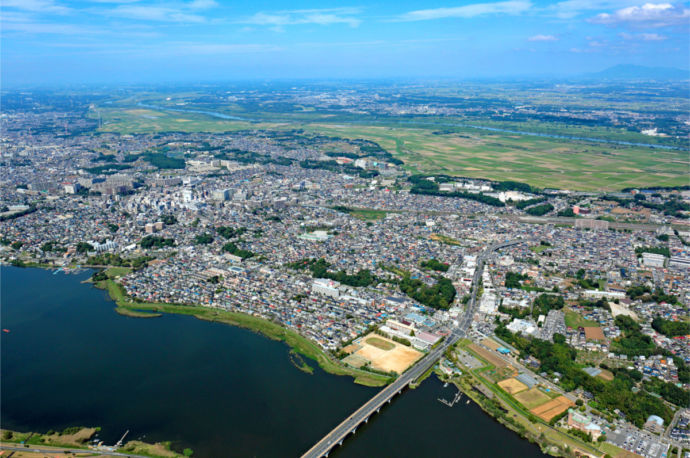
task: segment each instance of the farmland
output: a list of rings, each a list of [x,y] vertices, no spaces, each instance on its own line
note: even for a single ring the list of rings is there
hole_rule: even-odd
[[[488,131],[466,127],[457,127],[439,131],[432,125],[395,123],[389,120],[375,125],[367,123],[366,117],[358,122],[338,123],[339,117],[332,120],[325,116],[282,115],[266,117],[264,121],[251,121],[224,119],[201,113],[169,111],[164,107],[153,109],[130,106],[98,108],[103,121],[100,131],[126,134],[169,131],[192,132],[225,132],[251,129],[274,130],[302,129],[306,132],[353,139],[360,138],[375,141],[405,163],[404,168],[413,173],[439,173],[467,177],[522,181],[538,187],[554,187],[579,190],[611,190],[648,185],[669,186],[686,184],[686,173],[690,164],[687,152],[669,149],[654,149],[638,146],[602,143]]]

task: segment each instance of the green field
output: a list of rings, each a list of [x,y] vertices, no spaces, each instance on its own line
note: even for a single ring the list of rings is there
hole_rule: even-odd
[[[659,185],[666,186],[687,184],[687,172],[690,162],[687,152],[594,143],[499,133],[491,133],[470,129],[452,133],[438,135],[429,129],[351,125],[345,126],[322,124],[303,126],[303,129],[320,133],[351,138],[366,138],[377,142],[405,162],[405,167],[410,171],[424,173],[436,173],[481,178],[522,181],[538,187],[554,187],[581,190],[615,190],[627,187]]]
[[[372,337],[365,340],[366,343],[380,349],[385,351],[389,351],[395,348],[395,345],[383,339],[375,337]]]
[[[353,139],[362,138],[375,141],[403,161],[407,170],[418,173],[437,173],[478,178],[522,181],[538,187],[551,187],[589,191],[612,190],[640,186],[667,186],[686,185],[690,159],[687,151],[678,151],[511,134],[459,127],[438,132],[435,127],[419,126],[381,125],[343,123],[320,116],[292,114],[279,116],[280,121],[252,122],[219,119],[202,114],[124,107],[99,108],[103,121],[101,131],[127,133],[164,132],[169,131],[192,132],[227,132],[248,129],[302,129],[306,132]],[[615,130],[603,138],[616,138]]]
[[[593,321],[587,320],[577,313],[571,310],[565,312],[565,325],[573,328],[584,327],[595,327],[599,326],[599,323]]]
[[[351,208],[346,212],[353,217],[366,221],[373,221],[383,219],[385,218],[388,212],[387,211],[370,209],[360,208]]]

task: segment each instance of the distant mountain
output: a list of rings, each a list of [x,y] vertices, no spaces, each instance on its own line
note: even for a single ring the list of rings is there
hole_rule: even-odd
[[[635,65],[616,65],[599,72],[587,74],[585,77],[603,79],[643,79],[666,80],[677,80],[690,79],[690,71],[676,68],[666,67],[650,67]]]

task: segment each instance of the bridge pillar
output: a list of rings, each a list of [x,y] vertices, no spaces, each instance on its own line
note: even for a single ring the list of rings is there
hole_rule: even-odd
[[[376,412],[379,413],[380,411],[380,407],[376,409]]]
[[[367,423],[368,423],[368,421],[369,417],[368,417],[366,418],[365,418],[364,422]]]
[[[353,436],[356,432],[356,428],[353,428],[352,432]]]
[[[342,446],[343,442],[342,440],[337,444],[340,446]]]

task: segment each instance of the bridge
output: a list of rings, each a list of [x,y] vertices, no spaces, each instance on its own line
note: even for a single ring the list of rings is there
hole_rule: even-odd
[[[477,303],[476,299],[485,261],[489,254],[499,249],[525,242],[528,240],[515,240],[491,245],[478,256],[476,269],[473,278],[471,295],[467,308],[460,321],[443,342],[400,376],[395,381],[384,388],[372,398],[332,430],[301,457],[304,458],[321,458],[327,456],[334,447],[342,444],[345,438],[351,433],[355,433],[357,428],[363,423],[367,423],[371,415],[380,411],[381,407],[391,402],[392,398],[398,394],[416,380],[437,362],[447,349],[456,343],[464,336],[471,323],[477,308]]]

